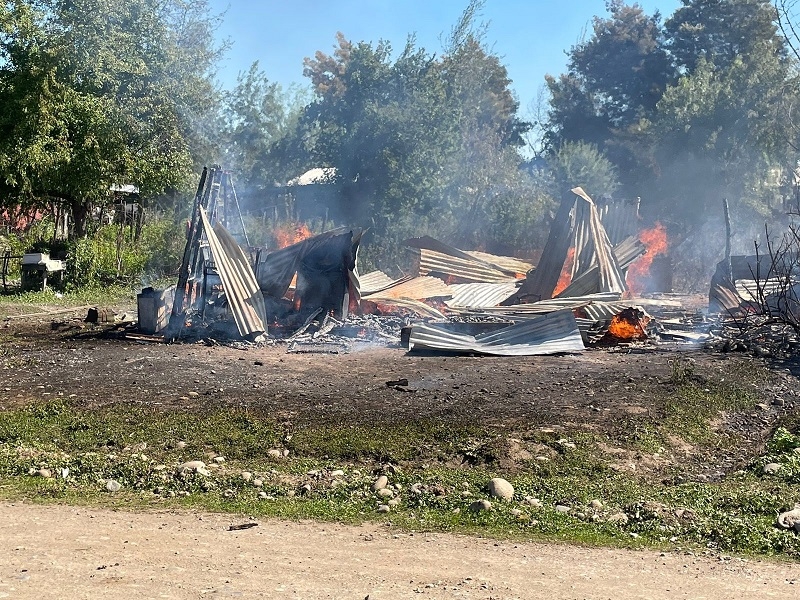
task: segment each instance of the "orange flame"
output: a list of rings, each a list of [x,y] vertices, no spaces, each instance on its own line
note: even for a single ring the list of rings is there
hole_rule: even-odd
[[[575,256],[575,247],[570,247],[558,281],[552,295],[556,296],[568,287],[571,282],[572,269],[574,264]]]
[[[647,338],[647,334],[645,329],[650,320],[649,316],[633,308],[628,308],[613,317],[608,329],[608,334],[620,340],[639,340]]]
[[[278,249],[286,247],[299,242],[312,236],[312,233],[306,224],[302,223],[288,223],[277,226],[273,232],[273,236]]]
[[[653,261],[656,256],[665,254],[668,250],[668,240],[665,227],[658,221],[652,229],[644,230],[639,233],[639,238],[646,248],[646,252],[629,267],[627,276],[627,280],[629,291],[633,294],[641,293],[645,288],[646,281]]]

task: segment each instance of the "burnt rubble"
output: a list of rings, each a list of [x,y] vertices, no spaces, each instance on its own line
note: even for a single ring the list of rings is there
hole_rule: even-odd
[[[407,240],[413,269],[398,279],[379,271],[359,275],[356,265],[362,230],[339,228],[314,235],[280,249],[250,248],[230,175],[216,167],[204,171],[197,191],[182,264],[171,307],[166,306],[173,296],[155,291],[140,296],[140,323],[161,323],[166,341],[203,339],[209,343],[285,344],[288,353],[344,353],[375,346],[404,347],[411,351],[501,355],[527,355],[580,352],[588,347],[704,346],[724,350],[756,350],[763,339],[788,351],[798,348],[797,335],[767,318],[744,339],[740,320],[746,317],[752,326],[759,302],[745,299],[730,276],[730,267],[721,266],[711,283],[709,308],[720,316],[712,318],[698,306],[686,306],[680,297],[665,292],[632,298],[625,273],[649,248],[637,235],[638,203],[598,205],[579,187],[562,204],[541,257],[535,265],[523,259],[460,249],[428,236]],[[749,257],[733,257],[734,272],[739,278],[754,271]],[[170,315],[166,327],[151,312]],[[767,268],[760,257],[755,270]]]

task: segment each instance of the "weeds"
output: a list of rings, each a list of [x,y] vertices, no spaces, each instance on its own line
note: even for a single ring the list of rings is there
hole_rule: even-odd
[[[530,459],[515,470],[500,473],[498,432],[476,426],[462,427],[426,422],[384,424],[372,428],[329,425],[288,430],[287,425],[246,411],[209,411],[202,414],[152,410],[138,406],[118,405],[99,410],[87,410],[64,400],[36,404],[0,413],[0,488],[4,496],[113,504],[123,497],[129,505],[181,506],[289,518],[310,518],[351,522],[383,518],[377,507],[389,503],[392,523],[409,528],[483,533],[491,535],[625,545],[700,546],[735,552],[800,556],[800,536],[774,528],[775,512],[797,502],[795,458],[800,439],[788,430],[777,430],[764,455],[754,460],[752,468],[736,473],[719,484],[653,485],[653,481],[614,469],[596,448],[594,436],[580,433],[565,439],[543,434],[528,441],[548,445],[555,451],[549,460]],[[506,476],[516,488],[513,502],[494,502],[491,511],[472,511],[472,502],[488,498],[487,481],[494,476]],[[389,476],[388,492],[372,492],[371,485],[382,472]],[[768,461],[781,461],[787,469],[767,477],[761,467]],[[203,460],[208,472],[180,469],[189,460]],[[104,486],[111,478],[123,485],[120,493],[107,493]]]

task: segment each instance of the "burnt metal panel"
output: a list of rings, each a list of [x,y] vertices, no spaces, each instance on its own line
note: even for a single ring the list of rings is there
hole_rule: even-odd
[[[515,293],[518,287],[517,282],[512,281],[503,283],[480,283],[452,284],[449,286],[454,297],[444,303],[451,308],[460,307],[469,307],[474,308],[495,307]]]
[[[485,354],[503,356],[526,356],[580,352],[585,348],[574,316],[570,310],[562,310],[541,316],[537,318],[509,325],[498,330],[476,335],[460,334],[454,333],[434,324],[425,324],[415,325],[411,331],[409,341],[409,350],[432,350],[448,352],[469,353],[474,352]]]
[[[448,280],[452,278],[460,282],[500,282],[515,278],[519,273],[518,269],[521,265],[518,260],[505,257],[497,257],[483,253],[468,253],[446,244],[428,236],[406,240],[405,244],[411,249],[418,275],[434,274]],[[492,264],[492,259],[503,264]]]
[[[394,285],[384,289],[375,294],[367,295],[362,295],[362,299],[367,300],[371,300],[377,297],[384,298],[407,298],[416,300],[441,297],[448,298],[452,296],[452,291],[448,285],[436,277],[425,276],[423,277],[418,277],[408,280],[401,280]]]
[[[258,335],[267,331],[266,322],[266,312],[263,297],[249,262],[240,247],[221,224],[212,229],[204,209],[200,208],[200,218],[214,261],[216,269],[220,276],[229,306],[240,334],[244,337]]]

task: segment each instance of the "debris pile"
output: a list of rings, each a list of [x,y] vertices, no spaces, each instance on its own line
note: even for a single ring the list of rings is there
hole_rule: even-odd
[[[204,172],[198,188],[165,339],[192,336],[287,344],[287,352],[348,352],[362,346],[401,344],[412,351],[512,355],[529,355],[578,352],[593,344],[641,343],[656,338],[695,343],[705,338],[686,328],[685,320],[657,323],[644,309],[672,310],[676,303],[670,300],[627,299],[626,271],[647,249],[637,236],[639,202],[597,205],[579,186],[563,201],[538,264],[523,259],[462,250],[427,236],[407,240],[413,267],[399,279],[377,270],[360,276],[356,266],[362,231],[343,228],[322,232],[278,249],[250,248],[230,175],[216,166]],[[155,322],[140,316],[140,322]]]

